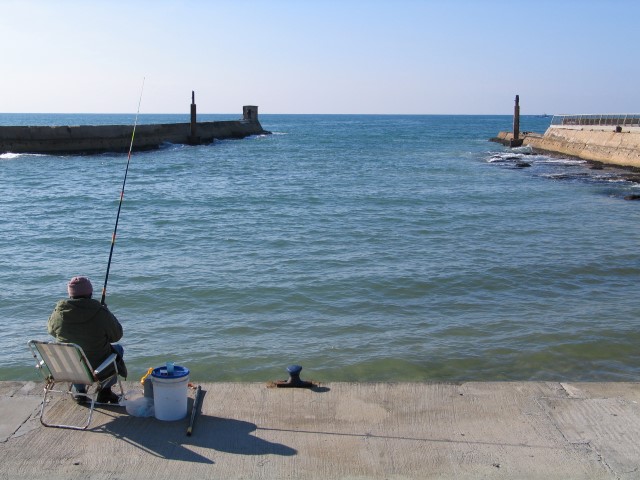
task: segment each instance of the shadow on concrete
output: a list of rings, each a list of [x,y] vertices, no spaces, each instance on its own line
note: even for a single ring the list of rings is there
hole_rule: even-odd
[[[330,391],[330,388],[324,386],[320,386],[316,385],[311,390],[316,393],[326,393]]]
[[[298,387],[316,393],[326,393],[332,390],[328,387],[319,385],[313,382],[310,383],[313,383],[313,387],[310,388],[306,387]],[[284,390],[285,391],[290,389],[294,387],[286,387],[288,386],[282,387],[283,386],[278,387],[278,382],[285,383],[285,381],[271,381],[266,383],[266,387],[272,389]]]
[[[190,437],[186,435],[194,399],[188,398],[188,414],[185,419],[170,422],[158,420],[154,418],[143,418],[126,415],[114,415],[113,420],[91,431],[112,435],[122,441],[151,455],[162,458],[190,462],[213,464],[215,452],[222,452],[240,455],[269,455],[292,456],[297,454],[297,450],[282,444],[272,443],[252,435],[258,428],[255,424],[240,420],[222,418],[198,414]],[[201,449],[211,450],[211,455],[201,453]],[[123,411],[118,409],[119,414]]]

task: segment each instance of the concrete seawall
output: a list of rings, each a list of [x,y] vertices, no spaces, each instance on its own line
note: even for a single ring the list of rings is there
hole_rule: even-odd
[[[620,131],[616,131],[615,127],[600,127],[578,126],[573,127],[561,126],[550,126],[543,135],[524,132],[520,136],[523,146],[529,146],[536,150],[567,155],[593,161],[623,166],[640,168],[640,128],[636,127],[625,128]],[[500,132],[496,138],[491,140],[508,145],[513,139],[513,132]]]

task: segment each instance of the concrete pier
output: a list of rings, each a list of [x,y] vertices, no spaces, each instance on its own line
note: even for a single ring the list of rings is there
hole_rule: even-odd
[[[640,479],[640,383],[473,382],[457,384],[428,383],[328,383],[312,389],[279,389],[256,383],[200,383],[205,394],[192,436],[185,435],[189,418],[172,422],[129,416],[124,408],[115,406],[98,407],[88,431],[75,431],[43,427],[37,419],[41,400],[41,382],[0,382],[0,479],[130,479],[141,478],[174,479],[212,478],[237,479],[480,479]],[[53,416],[70,422],[87,411],[66,396],[54,399],[49,407]],[[124,384],[127,391],[143,392],[139,382]]]
[[[530,147],[538,151],[567,155],[578,158],[620,166],[640,168],[640,128],[634,127],[629,128],[603,127],[583,127],[573,128],[552,126],[543,135],[532,133],[526,133],[522,138],[522,145]],[[513,134],[509,132],[499,132],[498,137],[492,140],[510,146],[513,140]]]

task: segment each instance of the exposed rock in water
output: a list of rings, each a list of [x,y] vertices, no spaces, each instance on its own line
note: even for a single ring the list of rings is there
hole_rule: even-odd
[[[620,176],[623,180],[635,183],[640,183],[640,177],[636,174],[629,174],[625,175]]]

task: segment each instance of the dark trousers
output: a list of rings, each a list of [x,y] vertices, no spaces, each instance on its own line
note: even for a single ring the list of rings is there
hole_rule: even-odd
[[[116,361],[120,366],[121,362],[124,366],[123,358],[124,352],[124,348],[119,344],[112,344],[112,349],[119,357]],[[104,389],[109,388],[116,383],[117,379],[115,376],[113,376],[103,383],[101,385],[100,390]],[[78,393],[86,393],[86,385],[82,384],[72,384],[72,391]],[[122,373],[119,369],[119,373]]]

